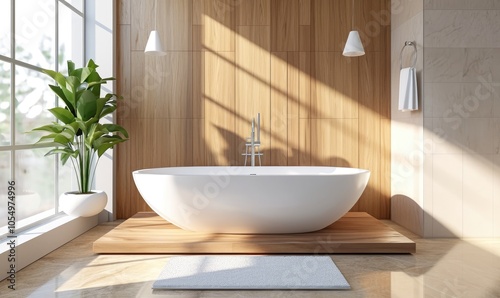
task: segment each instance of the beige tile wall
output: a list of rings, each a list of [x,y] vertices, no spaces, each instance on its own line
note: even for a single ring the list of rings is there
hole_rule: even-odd
[[[498,107],[500,102],[499,90],[500,74],[500,41],[499,37],[500,25],[500,1],[428,1],[424,2],[424,88],[425,92],[424,105],[429,104],[429,108],[424,108],[424,122],[432,124],[432,130],[427,132],[434,137],[434,146],[431,156],[434,165],[423,173],[432,179],[432,198],[424,197],[424,209],[432,222],[425,231],[426,236],[439,237],[499,237],[498,220],[499,216],[498,187],[500,183],[498,172],[500,165],[498,161],[500,134]],[[435,137],[440,131],[441,137]]]
[[[429,144],[424,153],[422,172],[414,171],[422,175],[422,198],[413,193],[411,198],[423,209],[424,219],[423,223],[424,235],[428,237],[500,237],[500,70],[500,1],[483,0],[477,1],[441,1],[423,0],[423,25],[414,31],[423,30],[423,67],[422,80],[423,140],[417,134],[415,143]],[[399,130],[401,134],[417,131],[416,127],[409,127],[405,130]],[[399,125],[398,114],[393,114],[393,127]],[[393,90],[393,112],[397,99],[397,93]],[[392,87],[397,86],[397,81],[393,75]],[[393,36],[399,34],[393,23]],[[398,146],[393,146],[393,160],[396,153]],[[393,144],[398,140],[393,132]],[[412,31],[406,29],[405,33],[411,35]],[[411,122],[419,126],[418,120]],[[419,117],[411,114],[410,118]]]

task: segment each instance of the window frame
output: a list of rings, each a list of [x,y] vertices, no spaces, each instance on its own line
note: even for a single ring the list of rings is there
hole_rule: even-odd
[[[10,145],[0,145],[0,152],[10,152],[10,177],[4,177],[9,180],[4,181],[0,181],[0,183],[6,183],[16,177],[16,152],[23,150],[30,150],[44,148],[52,148],[52,146],[45,144],[16,144],[16,68],[21,67],[41,73],[43,68],[25,61],[17,60],[16,55],[16,2],[20,1],[10,0],[10,57],[0,55],[0,62],[10,65]],[[60,15],[59,13],[61,4],[82,18],[83,24],[82,38],[83,50],[80,59],[87,62],[87,49],[88,45],[87,26],[88,21],[86,11],[87,5],[87,1],[83,0],[83,7],[81,11],[73,6],[68,2],[64,0],[51,0],[54,4],[54,24],[55,28],[54,49],[54,70],[59,71],[60,42],[59,35]],[[53,165],[54,197],[52,198],[54,202],[54,208],[42,211],[34,215],[16,222],[16,234],[52,220],[60,215],[61,210],[59,210],[58,197],[60,192],[59,177],[60,162],[57,155],[55,156]],[[0,240],[5,239],[8,233],[7,229],[2,228],[0,235]],[[41,214],[48,215],[34,221],[33,219]],[[59,103],[59,99],[54,95],[56,107]],[[0,223],[0,227],[7,227],[7,222]],[[18,227],[19,222],[28,223]]]

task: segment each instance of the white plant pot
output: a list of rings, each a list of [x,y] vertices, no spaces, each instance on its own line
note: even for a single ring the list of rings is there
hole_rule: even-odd
[[[60,195],[59,202],[59,206],[62,211],[69,215],[77,217],[90,217],[100,213],[105,207],[107,202],[107,195],[104,191],[100,191],[92,190],[92,193],[87,194],[83,194],[76,192],[67,192]]]

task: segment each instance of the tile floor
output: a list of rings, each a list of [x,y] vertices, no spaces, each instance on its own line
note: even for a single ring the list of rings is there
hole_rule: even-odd
[[[152,291],[151,286],[168,259],[168,255],[95,255],[92,251],[92,243],[120,222],[108,223],[96,227],[22,270],[17,275],[17,291],[8,290],[6,280],[0,282],[0,297],[192,297],[357,297],[500,297],[500,239],[473,239],[469,240],[447,239],[421,239],[389,221],[385,223],[417,242],[417,253],[412,255],[375,255],[371,254],[353,255],[331,255],[333,259],[352,287],[350,291]]]

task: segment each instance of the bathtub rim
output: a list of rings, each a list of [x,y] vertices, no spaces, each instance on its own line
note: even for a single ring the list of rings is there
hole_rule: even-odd
[[[220,173],[199,172],[201,173],[191,172],[187,173],[171,172],[161,172],[164,171],[179,169],[185,170],[192,169],[202,169],[206,170],[211,169],[241,169],[245,171],[251,172],[251,170],[273,169],[277,170],[282,169],[312,169],[310,170],[319,169],[337,169],[341,170],[340,172],[324,173],[317,172],[303,173],[278,172],[274,173],[235,173],[232,171],[227,171],[221,174],[233,176],[267,176],[271,177],[282,176],[300,177],[323,176],[341,176],[358,175],[366,173],[371,175],[371,171],[367,169],[347,167],[321,166],[260,166],[256,167],[240,166],[177,166],[173,167],[161,167],[140,169],[132,171],[133,176],[138,175],[160,175],[183,176],[215,176]]]

